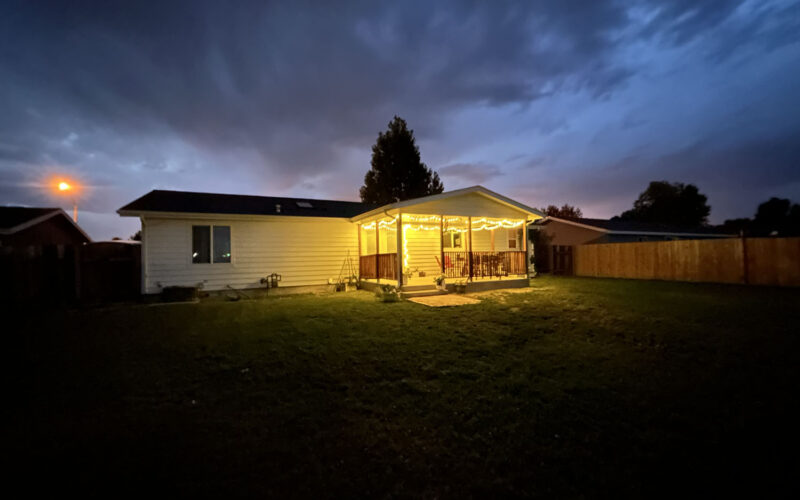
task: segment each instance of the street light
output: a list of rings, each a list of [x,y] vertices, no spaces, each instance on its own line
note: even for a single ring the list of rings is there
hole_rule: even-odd
[[[73,192],[73,219],[77,224],[78,218],[77,195],[76,190],[76,186],[66,181],[61,181],[57,182],[56,186],[57,192],[62,193]]]

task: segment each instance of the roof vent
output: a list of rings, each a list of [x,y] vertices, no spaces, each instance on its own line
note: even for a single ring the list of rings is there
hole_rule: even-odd
[[[281,205],[276,203],[275,208],[276,213],[281,213]]]
[[[313,208],[313,206],[310,202],[306,201],[297,201],[296,204],[299,208]]]

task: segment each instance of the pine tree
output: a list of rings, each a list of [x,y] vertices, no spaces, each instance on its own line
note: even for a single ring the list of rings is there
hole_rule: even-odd
[[[372,149],[371,169],[365,175],[364,184],[360,189],[361,200],[366,203],[382,205],[443,192],[443,185],[438,175],[421,162],[420,152],[415,143],[413,131],[408,129],[407,122],[396,115],[389,124],[387,132],[380,132],[376,143]]]

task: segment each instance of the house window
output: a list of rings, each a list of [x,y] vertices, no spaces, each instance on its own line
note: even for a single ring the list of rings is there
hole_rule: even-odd
[[[521,246],[520,244],[522,236],[522,229],[508,229],[508,249],[517,249]]]
[[[192,263],[231,263],[231,247],[230,226],[218,226],[201,225],[197,226],[192,226]]]
[[[192,263],[210,263],[210,226],[192,226]]]
[[[458,232],[448,232],[443,234],[443,248],[463,248],[463,237],[462,233]]]
[[[213,226],[213,262],[218,263],[231,263],[231,249],[230,226]]]

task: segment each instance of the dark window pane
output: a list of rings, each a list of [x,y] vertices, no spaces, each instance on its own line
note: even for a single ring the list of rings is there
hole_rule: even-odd
[[[210,263],[210,226],[192,226],[192,263]]]
[[[231,251],[230,230],[230,226],[213,226],[213,244],[214,248],[213,259],[213,263],[227,263],[231,262]]]

